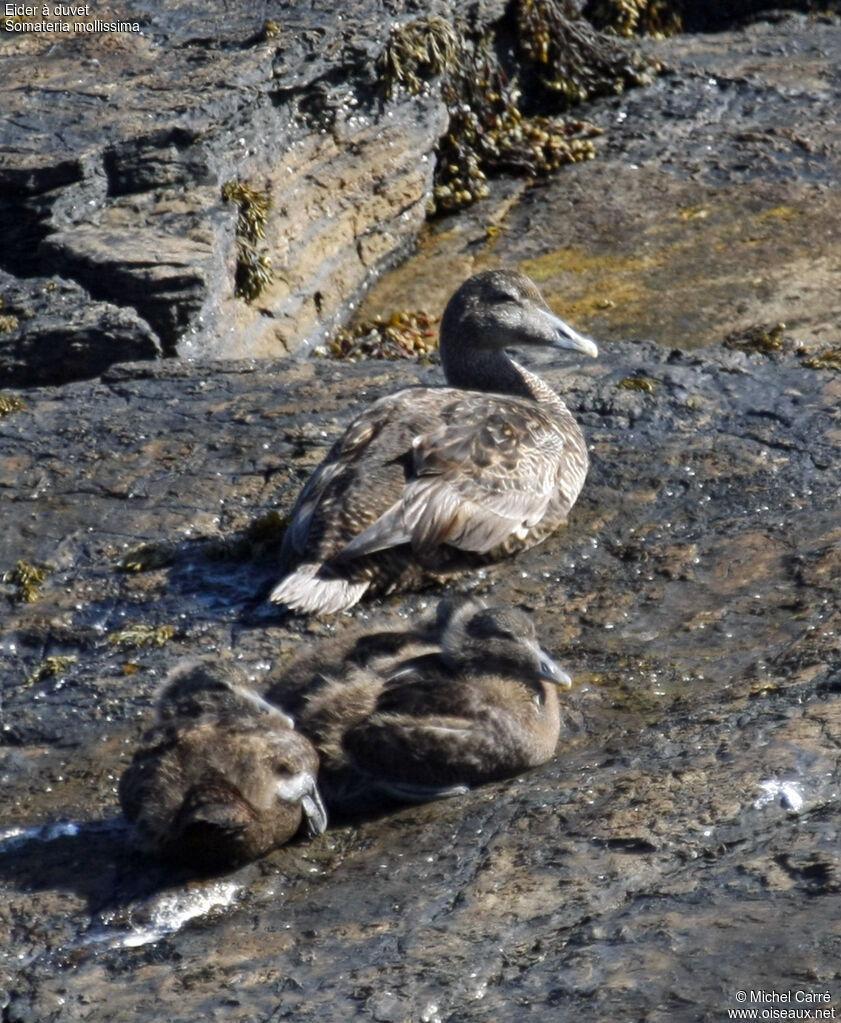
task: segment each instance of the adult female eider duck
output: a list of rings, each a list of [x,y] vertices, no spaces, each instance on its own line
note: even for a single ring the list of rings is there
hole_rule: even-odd
[[[233,663],[200,661],[180,666],[170,677],[158,704],[158,723],[146,735],[119,783],[119,798],[139,848],[201,872],[231,869],[258,857],[289,840],[304,823],[311,835],[324,832],[327,817],[316,784],[318,755],[307,739],[292,729],[290,718],[248,688],[245,674]]]
[[[484,782],[505,778],[545,763],[553,756],[560,732],[560,706],[556,689],[570,687],[570,679],[539,644],[531,618],[518,608],[485,606],[472,599],[440,602],[436,618],[413,631],[353,634],[291,664],[266,695],[297,714],[297,725],[319,750],[321,761],[319,786],[331,811],[369,810],[392,800],[419,801],[451,795]]]
[[[564,522],[583,485],[589,461],[582,432],[562,400],[542,378],[512,360],[506,348],[536,346],[570,348],[596,357],[598,347],[551,312],[530,278],[515,270],[491,270],[469,277],[450,299],[442,319],[439,343],[447,387],[405,389],[380,399],[354,421],[307,483],[293,510],[280,555],[285,575],[271,593],[271,600],[303,613],[328,614],[353,606],[363,595],[415,588],[452,575],[472,565],[536,545]]]

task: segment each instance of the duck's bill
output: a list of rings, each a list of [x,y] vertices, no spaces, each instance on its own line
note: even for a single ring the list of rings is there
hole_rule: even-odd
[[[554,336],[552,347],[575,350],[593,357],[598,357],[598,348],[595,342],[579,333],[559,317],[552,313],[546,313],[550,317]]]
[[[599,352],[596,343],[590,339],[578,333],[562,320],[558,320],[556,331],[557,335],[554,347],[570,349],[584,353],[594,358],[598,357]]]

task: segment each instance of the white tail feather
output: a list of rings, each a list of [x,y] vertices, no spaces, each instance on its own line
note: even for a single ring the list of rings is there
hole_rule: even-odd
[[[356,604],[370,585],[368,581],[354,582],[339,578],[326,578],[318,576],[322,566],[318,564],[308,563],[302,565],[279,582],[270,595],[270,600],[277,604],[282,604],[300,613],[311,614],[331,614],[344,610]]]

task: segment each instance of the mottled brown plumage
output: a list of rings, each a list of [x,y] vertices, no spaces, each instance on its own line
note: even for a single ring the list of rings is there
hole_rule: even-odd
[[[574,348],[595,356],[597,348],[551,313],[533,283],[519,271],[499,270],[483,272],[467,280],[450,300],[441,324],[441,357],[449,387],[406,389],[378,400],[349,426],[305,487],[294,507],[281,554],[285,575],[272,592],[271,600],[305,613],[331,613],[353,605],[362,595],[416,587],[450,576],[477,562],[499,558],[540,542],[564,522],[581,489],[589,460],[580,427],[556,393],[539,377],[508,357],[505,348],[539,346]]]
[[[297,726],[319,750],[321,759],[320,786],[330,809],[340,812],[377,806],[390,799],[417,800],[433,798],[527,770],[552,758],[560,730],[560,710],[556,687],[568,687],[571,681],[539,646],[531,618],[514,608],[485,608],[475,600],[442,601],[436,617],[417,629],[369,634],[356,633],[324,644],[313,655],[296,660],[269,689],[267,696],[296,714]]]
[[[132,824],[136,843],[145,850],[200,871],[229,869],[253,859],[289,840],[305,822],[312,834],[322,832],[327,819],[316,785],[318,757],[309,741],[291,728],[289,718],[248,689],[245,674],[231,662],[197,661],[177,669],[164,690],[158,707],[158,724],[147,733],[120,781],[119,794],[125,816]]]

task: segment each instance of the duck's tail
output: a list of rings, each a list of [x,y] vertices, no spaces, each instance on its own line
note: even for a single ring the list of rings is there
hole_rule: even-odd
[[[358,602],[370,585],[369,581],[354,581],[323,573],[323,565],[314,563],[304,563],[280,581],[271,592],[269,599],[274,603],[284,605],[301,614],[332,614],[349,608]]]

